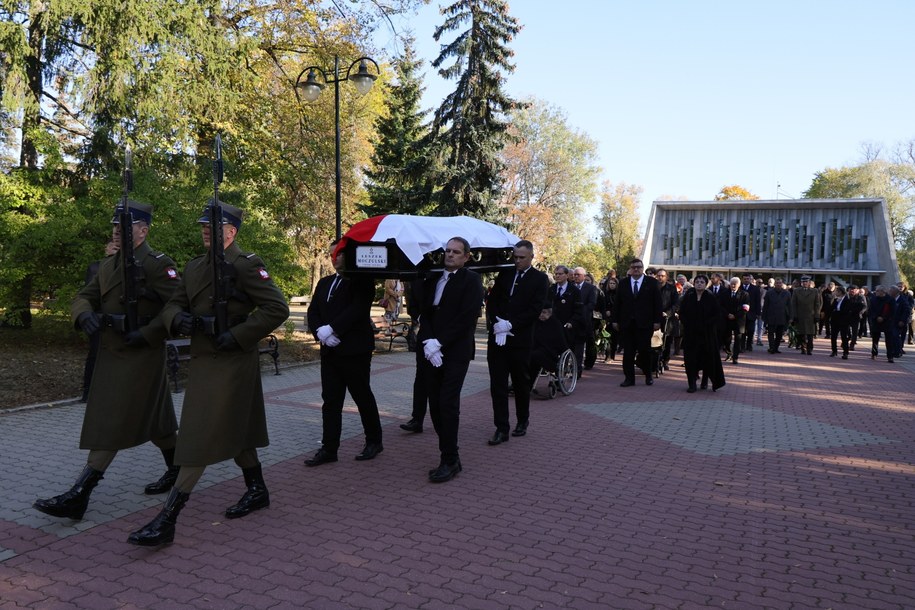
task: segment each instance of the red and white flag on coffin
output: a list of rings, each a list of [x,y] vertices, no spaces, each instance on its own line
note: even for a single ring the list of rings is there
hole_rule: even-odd
[[[433,217],[390,214],[373,217],[356,223],[345,233],[335,249],[334,255],[343,249],[348,241],[354,241],[359,243],[372,242],[384,242],[393,238],[404,255],[415,265],[419,263],[425,254],[444,248],[448,240],[454,237],[462,237],[470,243],[472,249],[479,248],[511,248],[521,239],[501,226],[467,216],[447,217]]]

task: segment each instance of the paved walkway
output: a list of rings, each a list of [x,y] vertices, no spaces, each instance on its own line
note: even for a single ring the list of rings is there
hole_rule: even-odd
[[[426,471],[437,464],[437,441],[430,424],[422,435],[403,434],[396,425],[408,420],[415,355],[402,351],[375,357],[372,380],[385,424],[385,452],[369,463],[352,460],[362,445],[359,417],[352,407],[346,411],[340,462],[311,469],[301,462],[317,448],[320,437],[319,367],[303,366],[264,376],[272,445],[262,453],[272,506],[240,520],[226,521],[221,513],[244,492],[240,473],[231,461],[209,469],[180,517],[175,544],[156,550],[129,546],[125,537],[156,515],[163,497],[144,497],[141,487],[161,474],[161,458],[151,444],[120,453],[94,494],[83,522],[55,520],[29,508],[33,500],[67,490],[86,458],[77,446],[82,404],[0,413],[0,608],[659,608],[915,608],[915,353],[891,365],[859,349],[846,361],[830,358],[821,338],[812,357],[792,351],[773,356],[758,348],[735,366],[726,364],[727,387],[689,395],[679,362],[651,387],[620,388],[620,363],[596,365],[572,396],[534,400],[529,435],[492,448],[485,443],[493,430],[484,350],[472,365],[465,386],[460,439],[464,472],[447,485],[428,484]]]

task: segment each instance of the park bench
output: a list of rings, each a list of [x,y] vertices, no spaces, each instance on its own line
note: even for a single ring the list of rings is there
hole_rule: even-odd
[[[372,320],[373,329],[376,341],[388,341],[387,352],[392,350],[394,340],[400,338],[409,343],[407,338],[411,327],[410,319],[404,321],[397,320],[391,325],[386,324],[378,325]]]
[[[166,361],[167,371],[175,393],[180,391],[178,375],[181,363],[190,359],[190,338],[181,338],[179,339],[171,339],[166,341]],[[259,355],[267,354],[272,358],[275,370],[275,375],[281,375],[278,364],[279,356],[279,344],[277,338],[274,334],[270,334],[261,341],[258,347]]]

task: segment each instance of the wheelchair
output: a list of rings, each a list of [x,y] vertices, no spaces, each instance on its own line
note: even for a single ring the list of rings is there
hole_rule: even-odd
[[[540,372],[532,381],[532,395],[541,395],[537,389],[542,379],[547,379],[547,384],[546,394],[552,399],[560,392],[566,396],[571,395],[577,384],[578,374],[578,368],[574,354],[570,349],[567,349],[558,356],[555,371],[551,371],[541,368]]]

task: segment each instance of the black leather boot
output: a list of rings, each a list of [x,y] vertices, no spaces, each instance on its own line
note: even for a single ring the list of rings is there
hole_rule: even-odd
[[[155,482],[148,485],[144,488],[144,493],[148,495],[155,495],[164,493],[172,489],[177,479],[181,467],[174,465],[175,448],[161,450],[167,467],[166,472]]]
[[[243,473],[247,490],[238,503],[226,510],[225,513],[226,518],[232,519],[242,517],[256,510],[268,507],[270,503],[269,498],[269,494],[262,476],[262,468],[260,464],[254,467],[243,469]]]
[[[103,477],[104,473],[96,470],[87,465],[84,469],[71,489],[66,493],[47,499],[39,499],[34,502],[33,507],[42,512],[52,516],[80,520],[86,511],[91,493],[98,483]]]
[[[158,546],[173,542],[177,517],[189,498],[190,493],[183,493],[173,488],[170,492],[164,507],[152,521],[142,528],[132,533],[127,539],[130,544],[142,546]]]

